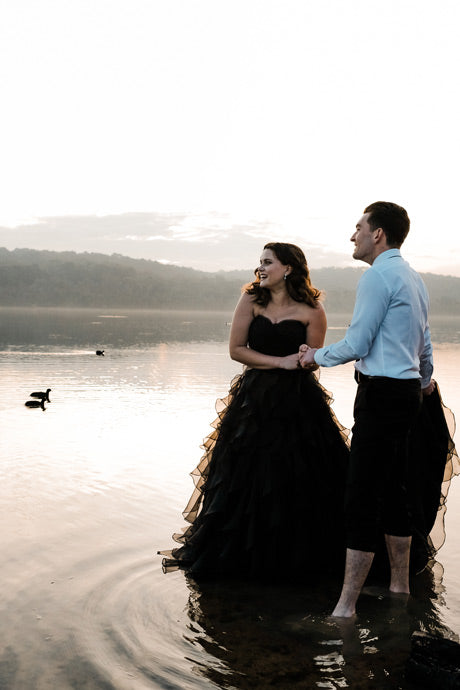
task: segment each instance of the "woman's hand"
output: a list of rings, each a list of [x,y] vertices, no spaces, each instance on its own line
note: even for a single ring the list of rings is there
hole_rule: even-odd
[[[299,364],[299,353],[294,353],[294,354],[283,357],[280,358],[279,368],[289,370],[293,370],[298,368]]]

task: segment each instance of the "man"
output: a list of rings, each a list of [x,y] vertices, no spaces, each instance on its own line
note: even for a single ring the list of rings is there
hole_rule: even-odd
[[[409,560],[411,540],[411,527],[406,492],[409,432],[420,408],[423,393],[429,395],[434,389],[431,339],[428,323],[428,295],[420,276],[402,259],[399,249],[409,231],[410,221],[404,208],[389,202],[376,202],[366,208],[351,238],[355,245],[353,257],[371,265],[359,281],[353,317],[344,339],[332,345],[317,349],[301,346],[300,363],[303,367],[332,366],[355,360],[355,378],[358,384],[354,408],[354,421],[345,504],[347,527],[347,551],[344,581],[341,595],[332,616],[349,617],[355,615],[355,605],[372,563],[379,534],[384,533],[391,569],[390,592],[409,593]]]

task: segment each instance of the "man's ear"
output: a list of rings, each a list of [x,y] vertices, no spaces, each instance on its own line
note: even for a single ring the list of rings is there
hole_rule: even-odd
[[[381,227],[374,229],[374,240],[376,244],[380,243],[382,240],[386,242],[386,236],[382,228]]]

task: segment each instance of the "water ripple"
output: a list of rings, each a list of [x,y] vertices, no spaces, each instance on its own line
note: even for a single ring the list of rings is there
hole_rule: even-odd
[[[159,573],[159,565],[152,557],[136,562],[126,561],[121,568],[119,563],[108,575],[106,559],[100,574],[83,603],[84,626],[80,633],[79,645],[85,658],[89,659],[100,675],[106,676],[120,690],[134,690],[138,688],[200,688],[210,685],[192,673],[194,665],[213,662],[196,642],[195,635],[183,635],[189,622],[173,578],[168,582]],[[161,586],[161,596],[157,595]]]

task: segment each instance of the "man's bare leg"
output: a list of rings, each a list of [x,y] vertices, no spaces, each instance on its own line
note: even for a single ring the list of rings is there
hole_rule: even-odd
[[[342,617],[352,617],[355,613],[356,602],[369,572],[374,556],[374,552],[369,552],[347,549],[344,581],[342,591],[338,602],[331,616]]]
[[[397,593],[410,593],[409,584],[409,568],[411,537],[403,537],[391,535],[385,535],[385,539],[391,568],[391,574],[390,591]]]

